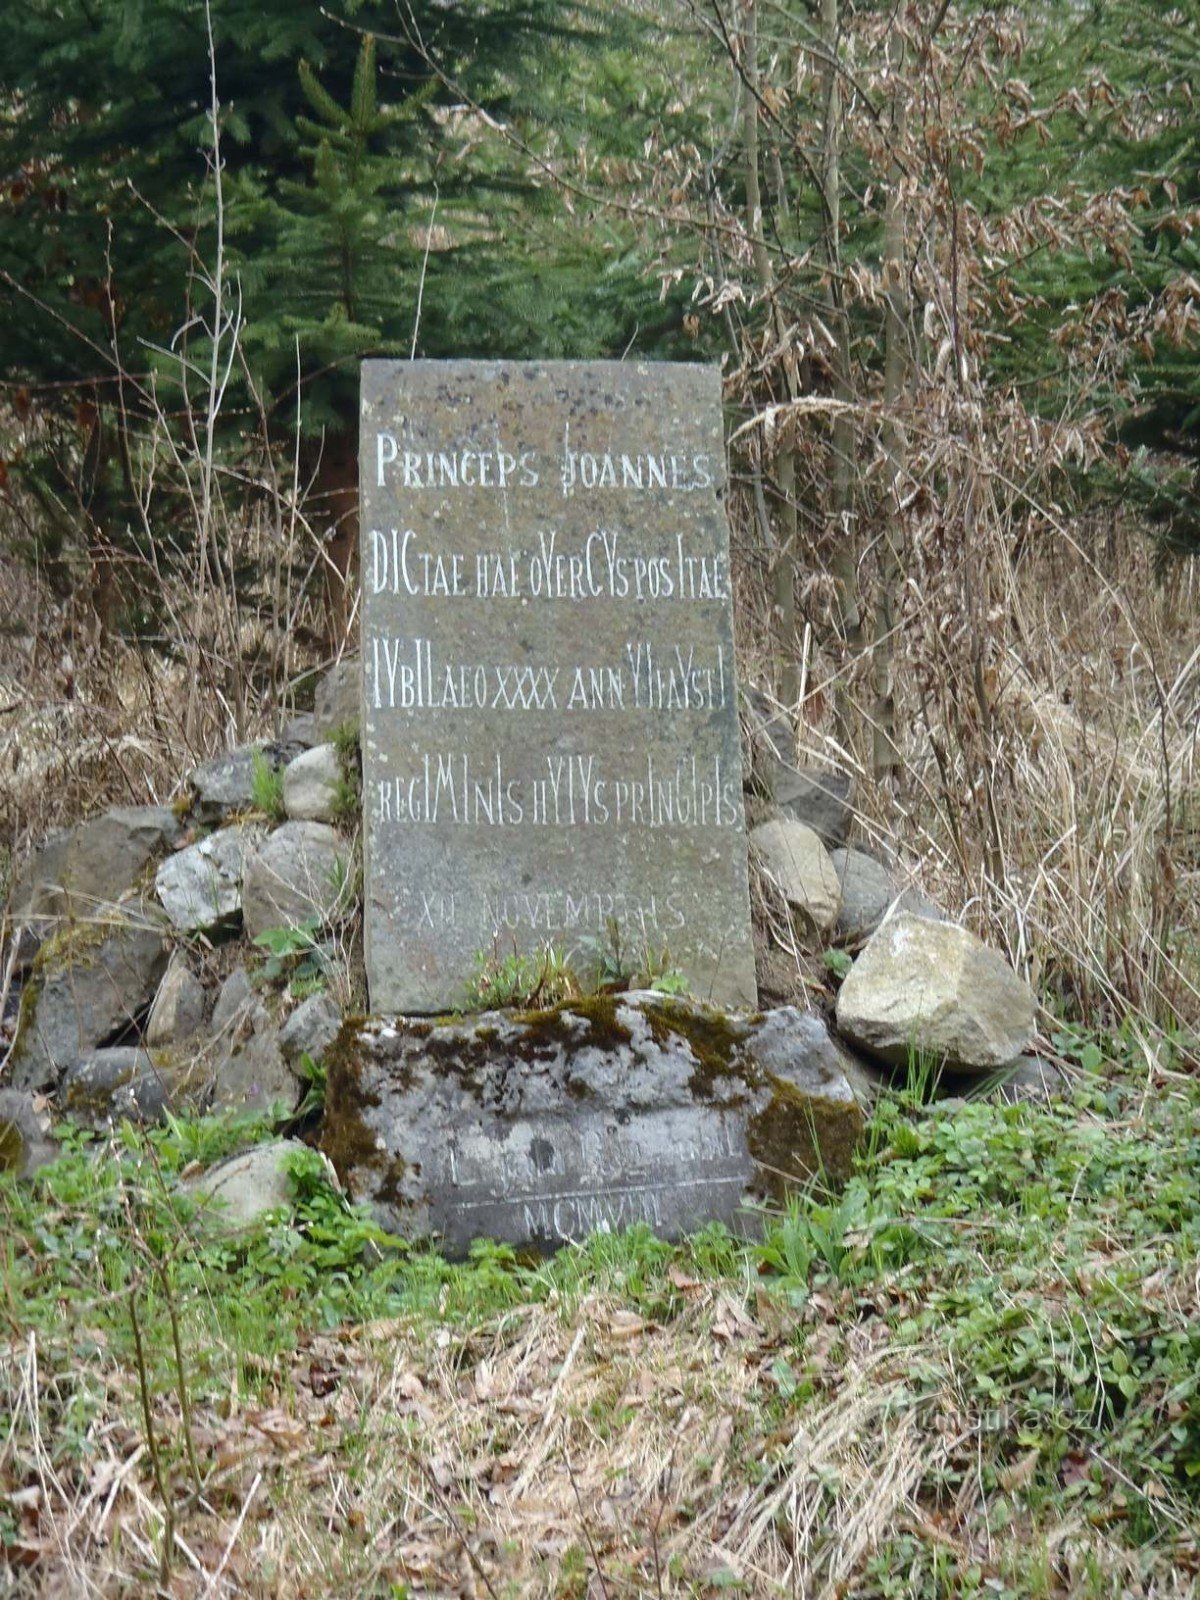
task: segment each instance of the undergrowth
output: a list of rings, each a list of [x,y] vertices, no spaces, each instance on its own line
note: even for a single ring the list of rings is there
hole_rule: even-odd
[[[46,1562],[53,1496],[30,1488],[52,1478],[66,1505],[119,1425],[154,1448],[142,1456],[142,1495],[173,1508],[150,1541],[161,1574],[177,1530],[190,1548],[217,1489],[203,1443],[230,1416],[231,1396],[257,1416],[311,1405],[296,1353],[330,1335],[339,1350],[403,1328],[410,1360],[450,1363],[449,1402],[497,1429],[477,1377],[462,1396],[453,1371],[498,1360],[535,1326],[592,1331],[593,1372],[621,1365],[629,1337],[686,1364],[705,1340],[743,1341],[723,1489],[775,1509],[761,1520],[732,1519],[750,1567],[728,1568],[744,1593],[788,1592],[735,1576],[789,1561],[815,1579],[853,1554],[853,1594],[868,1595],[1185,1593],[1169,1584],[1198,1568],[1194,1529],[1200,1519],[1200,1084],[1160,1056],[1149,1070],[1128,1046],[1077,1040],[1077,1053],[1104,1057],[1105,1073],[1081,1076],[1072,1102],[1002,1105],[980,1100],[941,1112],[904,1093],[880,1102],[856,1174],[840,1194],[804,1194],[742,1239],[716,1227],[668,1246],[643,1229],[597,1236],[546,1262],[482,1243],[463,1264],[397,1243],[337,1193],[315,1151],[293,1161],[294,1205],[236,1235],[215,1226],[180,1182],[205,1163],[269,1135],[264,1121],[174,1122],[156,1131],[121,1130],[106,1148],[78,1137],[31,1186],[0,1178],[0,1545],[32,1578]],[[657,1381],[622,1405],[573,1396],[569,1355],[553,1385],[564,1427],[605,1456],[654,1407]],[[845,1542],[869,1454],[904,1444],[901,1495],[861,1546]],[[875,1419],[817,1471],[822,1429]],[[703,1505],[673,1512],[677,1553],[706,1527]],[[440,1471],[437,1438],[404,1431],[422,1471]],[[712,1594],[703,1581],[612,1592]]]

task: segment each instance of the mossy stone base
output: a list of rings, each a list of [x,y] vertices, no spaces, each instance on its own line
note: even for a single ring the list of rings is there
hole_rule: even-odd
[[[849,1174],[864,1118],[846,1075],[847,1059],[818,1018],[789,1009],[764,1014],[724,1013],[654,993],[576,1000],[546,1012],[418,1022],[382,1017],[349,1021],[329,1055],[323,1147],[356,1199],[368,1200],[384,1226],[406,1237],[432,1237],[452,1253],[462,1253],[480,1236],[546,1250],[591,1232],[647,1222],[664,1237],[677,1237],[715,1219],[737,1229],[749,1226],[748,1201],[781,1197],[816,1174],[836,1183]]]

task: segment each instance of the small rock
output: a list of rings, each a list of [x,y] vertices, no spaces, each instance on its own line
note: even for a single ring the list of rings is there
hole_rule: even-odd
[[[848,777],[814,768],[781,767],[773,772],[768,791],[776,807],[782,814],[811,828],[827,847],[845,843],[853,820],[853,780]]]
[[[916,891],[898,885],[886,867],[865,852],[851,848],[837,848],[830,853],[841,886],[842,904],[836,927],[837,935],[846,942],[858,942],[873,933],[889,912],[904,912],[934,920],[942,920],[940,912]]]
[[[21,1178],[31,1177],[37,1170],[55,1160],[60,1152],[58,1146],[50,1136],[51,1119],[47,1113],[38,1109],[38,1103],[32,1093],[11,1089],[0,1089],[0,1173],[10,1172]]]
[[[343,1020],[341,1011],[327,991],[321,991],[304,999],[287,1019],[279,1033],[280,1048],[286,1060],[293,1062],[306,1055],[315,1062],[322,1060],[339,1033]]]
[[[226,1159],[186,1185],[192,1194],[211,1203],[206,1209],[206,1216],[220,1228],[235,1231],[252,1226],[267,1212],[290,1207],[294,1200],[294,1186],[287,1170],[289,1161],[308,1147],[296,1140],[286,1139],[261,1144]]]
[[[1023,1055],[1008,1068],[1002,1070],[986,1088],[987,1098],[1010,1104],[1027,1103],[1045,1105],[1071,1096],[1071,1084],[1066,1074],[1058,1067],[1037,1056]]]
[[[295,757],[288,765],[283,774],[283,800],[286,813],[292,820],[332,822],[343,779],[342,769],[336,748],[331,744],[319,744]]]
[[[991,1072],[1013,1061],[1030,1045],[1035,1033],[1035,999],[1029,987],[997,953],[987,948],[967,930],[949,923],[924,920],[906,913],[891,918],[872,935],[841,987],[837,1001],[837,1028],[853,1045],[893,1065],[904,1065],[913,1051],[930,1056],[949,1069],[977,1074]]]
[[[359,726],[361,711],[361,675],[359,658],[357,654],[346,656],[334,664],[318,683],[314,695],[314,726],[318,739],[327,740],[338,729]]]
[[[242,1016],[250,1011],[256,1001],[249,976],[244,966],[238,966],[231,971],[220,988],[210,1022],[210,1032],[215,1037],[232,1031],[237,1027]]]
[[[257,1000],[228,1038],[225,1051],[214,1070],[211,1106],[212,1111],[260,1112],[265,1113],[278,1109],[286,1116],[294,1112],[300,1101],[302,1086],[285,1061],[280,1047],[279,1036],[265,1007]]]
[[[171,958],[150,1011],[144,1040],[151,1047],[168,1046],[197,1035],[204,1027],[206,1003],[205,991],[181,952],[177,951]]]
[[[823,934],[831,930],[837,921],[841,900],[837,874],[829,855],[819,837],[811,828],[790,819],[779,818],[763,823],[751,831],[750,840],[761,863],[793,909],[798,910],[816,931]]]
[[[231,813],[249,810],[254,805],[254,775],[259,757],[273,773],[280,771],[300,751],[299,747],[281,743],[265,743],[240,746],[212,758],[193,770],[186,781],[193,794],[193,815],[200,824],[215,824]]]
[[[252,825],[226,827],[167,857],[158,868],[155,881],[156,892],[173,925],[181,931],[211,933],[236,922],[241,913],[243,867],[246,854],[263,836],[263,828]]]
[[[76,827],[51,836],[30,863],[14,888],[11,912],[14,921],[31,929],[40,939],[59,918],[87,919],[127,898],[139,887],[141,877],[152,860],[172,845],[180,834],[180,823],[169,807],[116,807]]]
[[[10,1067],[13,1087],[37,1088],[52,1084],[66,1067],[88,1051],[106,1043],[138,1025],[152,1003],[169,958],[160,914],[148,906],[139,906],[130,913],[72,927],[44,944],[23,989],[16,1037]]]
[[[308,922],[326,926],[344,912],[350,899],[349,860],[346,847],[333,828],[318,822],[289,821],[273,832],[247,859],[243,887],[243,917],[247,935],[252,939],[268,929],[301,926]]]
[[[95,1127],[101,1127],[126,1119],[139,1122],[159,1121],[170,1104],[170,1087],[147,1052],[137,1047],[119,1046],[94,1050],[82,1056],[68,1067],[63,1077],[59,1098],[61,1109],[71,1120]]]
[[[282,734],[282,743],[295,745],[303,749],[309,748],[321,742],[316,730],[315,718],[313,712],[297,712],[285,724]]]

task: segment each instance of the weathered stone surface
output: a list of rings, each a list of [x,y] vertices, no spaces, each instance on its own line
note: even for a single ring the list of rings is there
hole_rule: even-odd
[[[287,1064],[281,1050],[278,1032],[264,1005],[254,1000],[247,1010],[242,1011],[236,1024],[225,1037],[212,1077],[210,1108],[214,1111],[265,1112],[278,1108],[286,1115],[295,1110],[300,1100],[302,1085]]]
[[[279,1034],[280,1047],[286,1060],[293,1063],[306,1054],[315,1062],[321,1061],[337,1038],[343,1020],[341,1011],[327,991],[321,991],[305,998],[283,1024]]]
[[[166,858],[159,866],[155,880],[156,893],[173,925],[181,931],[210,933],[235,923],[241,915],[244,858],[263,836],[263,828],[251,824],[222,828]]]
[[[1061,1068],[1037,1056],[1024,1054],[1008,1068],[1002,1070],[987,1091],[988,1098],[1011,1104],[1048,1104],[1058,1099],[1071,1098],[1071,1082]]]
[[[779,818],[763,823],[751,831],[750,840],[759,861],[794,910],[799,911],[810,927],[820,934],[828,933],[836,924],[841,904],[841,892],[837,873],[827,850],[814,830],[789,818]]]
[[[338,730],[358,726],[361,719],[361,669],[359,655],[346,655],[328,670],[318,682],[314,698],[313,725],[317,740],[327,740]]]
[[[237,1026],[239,1018],[251,1008],[254,1002],[253,989],[245,966],[237,966],[228,975],[222,984],[214,1006],[210,1024],[210,1032],[215,1036],[225,1034]]]
[[[347,910],[350,895],[348,847],[333,828],[317,822],[289,821],[274,831],[246,859],[243,883],[243,921],[250,939],[271,928],[300,926],[309,921],[326,926]]]
[[[522,1019],[500,1013],[443,1025],[378,1019],[343,1031],[330,1061],[323,1146],[355,1198],[369,1200],[383,1225],[408,1237],[433,1236],[457,1253],[481,1235],[546,1249],[587,1233],[647,1221],[662,1235],[673,1238],[714,1219],[746,1227],[744,1204],[754,1194],[780,1195],[819,1167],[834,1180],[847,1176],[864,1118],[844,1072],[845,1054],[817,1018],[791,1009],[743,1018],[651,994],[598,997]]]
[[[157,1122],[171,1103],[170,1085],[147,1052],[137,1047],[118,1046],[91,1050],[69,1066],[64,1074],[59,1093],[59,1104],[63,1113],[73,1121],[99,1128],[125,1119],[141,1122]]]
[[[853,819],[853,779],[816,768],[788,768],[778,770],[773,777],[770,793],[776,807],[782,814],[811,827],[828,847],[845,842]]]
[[[149,1008],[167,964],[168,953],[159,914],[142,905],[125,915],[70,928],[43,945],[23,991],[17,1035],[11,1065],[11,1082],[16,1088],[41,1087],[53,1082],[63,1070],[85,1052],[110,1041],[140,1021]]]
[[[460,1004],[481,948],[534,949],[549,940],[570,953],[617,922],[625,949],[665,946],[696,992],[731,1005],[755,1004],[739,740],[735,697],[719,376],[715,367],[613,363],[366,362],[362,368],[363,709],[366,959],[373,1008],[433,1012]]]
[[[65,885],[69,877],[68,866],[75,829],[58,829],[51,833],[16,878],[12,889],[11,914],[14,922],[30,928],[34,935],[30,959],[50,921],[60,915],[66,904]]]
[[[898,896],[899,892],[887,868],[866,853],[855,849],[837,848],[831,852],[831,859],[838,877],[842,901],[837,918],[836,931],[845,941],[866,938],[879,925]]]
[[[87,918],[126,898],[139,887],[139,881],[154,857],[169,848],[181,832],[179,821],[168,807],[116,807],[72,829],[60,831],[46,841],[14,888],[12,907],[13,921],[27,924],[40,934],[55,920],[62,917]]]
[[[284,1139],[263,1143],[230,1157],[193,1180],[186,1186],[191,1193],[206,1204],[204,1210],[205,1219],[221,1230],[238,1231],[254,1226],[266,1213],[290,1207],[294,1200],[294,1186],[288,1172],[288,1162],[307,1148],[298,1140]]]
[[[60,1149],[50,1135],[51,1118],[29,1092],[12,1089],[0,1089],[0,1174],[12,1173],[21,1178],[31,1177],[38,1169],[57,1158]]]
[[[322,741],[317,731],[314,712],[296,712],[286,723],[282,732],[282,742],[295,746],[299,749],[308,749]]]
[[[324,743],[302,752],[289,763],[283,774],[283,803],[288,817],[294,820],[328,822],[333,820],[343,775],[337,751],[332,744]]]
[[[206,998],[204,988],[189,966],[185,955],[178,950],[171,958],[152,1005],[145,1029],[145,1043],[152,1048],[171,1045],[196,1036],[202,1031],[205,1022]]]
[[[850,943],[867,938],[879,926],[889,911],[902,912],[935,920],[942,920],[939,911],[916,891],[899,885],[887,868],[865,852],[856,849],[838,848],[830,853],[838,877],[843,899],[835,928],[839,937]]]
[[[224,752],[201,764],[188,775],[187,783],[193,797],[192,811],[196,821],[205,824],[217,823],[231,813],[249,810],[254,804],[254,777],[256,758],[260,757],[271,771],[278,772],[300,751],[300,747],[280,742],[244,745]]]
[[[855,1046],[892,1064],[902,1065],[913,1051],[928,1055],[952,1070],[986,1074],[1010,1063],[1030,1045],[1035,1033],[1035,1002],[1031,989],[1000,957],[962,927],[901,914],[886,921],[869,940],[839,991],[836,1010],[838,1030]]]

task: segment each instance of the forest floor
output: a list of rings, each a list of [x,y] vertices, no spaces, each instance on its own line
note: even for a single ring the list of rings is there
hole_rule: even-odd
[[[876,1111],[857,1175],[840,1195],[809,1194],[741,1241],[716,1228],[671,1247],[640,1231],[593,1239],[540,1263],[488,1245],[464,1265],[391,1247],[335,1193],[316,1154],[295,1163],[296,1206],[246,1235],[222,1235],[185,1195],[179,1180],[223,1151],[270,1134],[264,1123],[185,1123],[69,1150],[31,1186],[0,1179],[0,1595],[629,1597],[633,1596],[1191,1596],[1200,1582],[1200,1087],[1194,1043],[1085,1038],[1064,1028],[1053,1045],[1074,1067],[1074,1099],[1046,1106],[969,1101],[931,1109],[914,1090],[889,1096]]]

